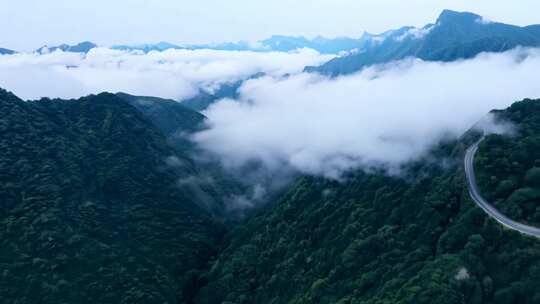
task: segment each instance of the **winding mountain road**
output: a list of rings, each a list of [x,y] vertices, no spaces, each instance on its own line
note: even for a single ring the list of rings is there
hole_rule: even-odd
[[[523,234],[540,238],[540,229],[513,221],[501,213],[482,197],[478,188],[474,171],[474,157],[478,149],[479,144],[482,139],[481,139],[467,149],[464,161],[466,177],[468,183],[469,193],[474,202],[481,208],[491,217],[507,228],[517,231]]]

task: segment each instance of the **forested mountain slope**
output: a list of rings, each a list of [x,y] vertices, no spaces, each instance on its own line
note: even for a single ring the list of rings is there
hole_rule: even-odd
[[[306,176],[297,179],[279,199],[227,234],[223,246],[219,248],[225,231],[222,199],[242,188],[223,174],[219,167],[201,166],[191,158],[194,146],[178,140],[175,135],[199,130],[205,117],[172,101],[157,98],[105,93],[74,100],[21,101],[13,94],[0,90],[0,198],[0,295],[8,303],[396,303],[538,303],[540,299],[540,241],[506,229],[487,216],[469,199],[462,167],[463,152],[479,136],[472,131],[460,140],[443,143],[428,157],[407,166],[401,176],[389,176],[383,172],[351,172],[342,181]],[[540,131],[540,101],[524,100],[503,111],[494,112],[499,119],[514,124],[513,136],[490,135],[483,142],[477,155],[476,166],[480,188],[501,210],[517,220],[537,224],[538,135]],[[206,175],[213,182],[199,183]]]
[[[540,241],[506,229],[490,218],[472,202],[468,194],[462,166],[465,149],[476,140],[472,132],[460,140],[444,144],[434,150],[432,155],[407,167],[401,177],[391,177],[381,173],[352,173],[342,182],[306,176],[298,180],[274,207],[262,212],[228,235],[228,245],[210,267],[208,274],[199,281],[204,283],[195,300],[196,303],[449,303],[540,303]],[[525,155],[529,158],[526,165],[513,167],[518,176],[535,175],[529,172],[538,161],[535,155],[526,152],[536,148],[535,140],[540,131],[540,101],[527,100],[516,104],[506,111],[498,112],[499,117],[512,120],[521,132],[519,147],[505,150],[508,160]],[[481,173],[486,159],[500,157],[497,136],[490,136],[482,147],[477,162]],[[526,178],[526,182],[534,182],[536,178]]]
[[[486,138],[481,144],[475,164],[479,185],[483,191],[483,195],[503,213],[514,220],[540,227],[540,115],[534,115],[530,113],[540,113],[540,103],[531,101],[515,104],[505,111],[498,112],[499,116],[506,121],[512,122],[520,126],[514,132],[513,136],[507,136],[493,135]]]
[[[200,129],[205,118],[202,114],[191,109],[176,101],[154,97],[142,96],[136,96],[123,93],[117,93],[116,95],[136,108],[159,128],[164,135],[170,136],[180,132],[193,132]]]
[[[197,165],[189,178],[185,178],[181,182],[185,188],[190,190],[193,199],[214,216],[224,222],[236,221],[244,214],[236,214],[227,209],[225,202],[235,195],[243,194],[246,188],[239,179],[232,176],[225,171],[219,161],[207,157],[193,142],[190,137],[196,132],[205,128],[205,116],[177,101],[153,97],[141,96],[135,96],[123,93],[117,93],[116,95],[133,106],[160,130],[167,140],[168,145],[176,149],[177,153],[187,159],[198,158]]]
[[[198,196],[183,182],[198,173],[193,161],[167,144],[165,136],[135,108],[116,96],[106,93],[74,100],[45,100],[26,102],[0,89],[0,198],[0,291],[2,302],[10,303],[178,303],[190,297],[191,272],[204,266],[208,258],[215,253],[223,229],[197,201]]]

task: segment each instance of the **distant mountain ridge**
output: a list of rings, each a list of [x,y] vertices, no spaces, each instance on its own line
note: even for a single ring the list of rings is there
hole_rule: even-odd
[[[213,104],[218,101],[222,99],[237,99],[239,96],[239,90],[246,81],[260,78],[265,76],[265,73],[260,72],[252,75],[244,79],[239,80],[235,82],[221,84],[218,88],[211,92],[203,89],[199,90],[198,94],[190,98],[179,101],[184,106],[195,111],[201,112],[205,110]]]
[[[0,48],[0,55],[8,55],[15,54],[16,52],[12,50],[3,48]]]
[[[179,49],[194,50],[205,49],[229,51],[245,51],[268,52],[272,51],[281,52],[286,52],[293,51],[298,49],[307,48],[313,49],[323,54],[337,54],[343,52],[349,52],[361,47],[361,39],[349,38],[350,37],[326,38],[320,36],[313,39],[308,39],[302,36],[295,37],[279,35],[274,35],[269,38],[253,43],[246,41],[204,44],[178,45],[166,42],[161,42],[154,44],[126,45],[120,45],[112,46],[113,49],[132,51],[142,51],[146,53],[152,51],[156,51],[160,52],[170,49]]]
[[[62,45],[54,46],[50,47],[46,45],[36,50],[35,52],[41,54],[45,54],[57,51],[59,50],[64,52],[83,53],[87,53],[92,49],[98,47],[95,43],[87,41],[83,42],[82,42],[75,45],[61,44]]]
[[[477,14],[444,10],[434,24],[429,24],[421,28],[405,27],[378,35],[365,34],[362,38],[362,45],[356,54],[336,58],[318,67],[306,67],[305,72],[316,72],[326,75],[335,76],[353,73],[373,64],[379,64],[411,57],[417,58],[428,61],[451,61],[471,58],[482,52],[503,52],[519,46],[530,47],[540,46],[540,25],[534,25],[522,27],[490,21]]]
[[[165,42],[158,42],[160,43],[150,44],[152,43],[147,44],[131,45],[115,45],[110,48],[117,50],[130,51],[142,51],[146,53],[153,51],[160,51],[158,52],[164,51],[170,49],[181,49],[183,48],[179,46],[171,43]]]

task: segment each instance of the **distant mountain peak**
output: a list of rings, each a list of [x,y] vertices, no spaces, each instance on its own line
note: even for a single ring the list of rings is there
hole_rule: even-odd
[[[57,46],[50,47],[46,45],[36,50],[36,53],[43,54],[54,52],[58,50],[60,50],[64,52],[83,53],[87,53],[92,49],[98,47],[95,43],[89,41],[85,41],[79,43],[75,45],[61,44]]]
[[[98,45],[92,42],[88,41],[84,41],[80,43],[74,46],[77,47],[83,47],[94,48],[98,46]]]
[[[404,27],[375,35],[366,33],[360,38],[359,52],[352,52],[344,56],[337,57],[318,67],[306,67],[304,71],[320,73],[333,76],[354,73],[368,66],[386,63],[412,57],[428,61],[441,61],[448,62],[460,59],[470,59],[483,52],[490,52],[499,53],[518,47],[540,47],[540,25],[533,25],[523,27],[492,21],[474,13],[444,10],[438,18],[435,24],[429,24],[421,28],[409,27]]]
[[[453,23],[470,23],[475,22],[480,19],[482,19],[483,18],[479,15],[473,13],[467,12],[460,12],[446,9],[442,11],[442,12],[438,18],[437,21],[438,24]]]
[[[16,52],[12,50],[3,48],[0,47],[0,55],[8,55],[15,54]]]

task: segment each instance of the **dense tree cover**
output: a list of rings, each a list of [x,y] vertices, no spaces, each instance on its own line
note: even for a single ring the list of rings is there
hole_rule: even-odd
[[[197,165],[194,169],[198,172],[192,174],[189,179],[185,179],[183,183],[186,188],[190,188],[195,200],[214,216],[227,225],[232,225],[244,217],[244,212],[228,210],[224,202],[234,196],[244,194],[248,186],[235,176],[224,170],[220,161],[204,153],[190,138],[194,132],[202,130],[206,127],[205,122],[206,117],[200,113],[184,105],[184,102],[180,103],[173,100],[151,97],[129,95],[124,93],[115,94],[136,108],[161,131],[166,138],[168,145],[176,149],[177,153],[187,159],[197,158]]]
[[[312,177],[301,177],[277,203],[237,228],[227,236],[227,246],[213,263],[202,281],[207,281],[195,299],[196,303],[466,303],[540,303],[540,241],[506,229],[486,215],[468,196],[462,165],[464,151],[474,140],[472,132],[458,142],[451,142],[435,150],[434,156],[406,167],[402,176],[391,177],[381,173],[353,173],[340,182]],[[539,133],[536,127],[540,117],[540,101],[525,101],[515,105],[507,111],[500,113],[502,117],[511,117],[518,126],[523,124],[521,144],[519,148],[507,150],[509,160],[519,157],[513,154],[534,155],[527,153],[536,148],[534,139]],[[529,162],[519,173],[530,188],[535,185],[538,172]],[[491,136],[481,150],[481,157],[491,159],[491,152],[497,145],[489,142],[500,138]],[[485,164],[485,160],[478,160],[477,165]]]
[[[540,115],[535,115],[540,112],[540,103],[533,101],[526,101],[512,105],[508,110],[496,112],[500,119],[514,124],[516,129],[505,135],[489,135],[481,144],[475,162],[476,172],[479,184],[485,196],[502,212],[513,219],[532,224],[540,227]]]
[[[102,94],[69,101],[44,99],[39,101],[24,102],[8,92],[0,90],[0,255],[0,303],[178,303],[190,298],[193,274],[216,252],[216,246],[223,233],[223,226],[215,222],[199,204],[199,199],[204,193],[196,192],[184,182],[197,175],[197,169],[190,159],[169,146],[164,135],[134,107],[112,94]]]
[[[175,103],[148,97],[105,94],[74,100],[45,100],[24,102],[8,92],[0,90],[0,295],[5,303],[376,303],[540,303],[540,241],[506,229],[488,217],[468,197],[462,166],[464,150],[475,140],[475,134],[443,144],[428,157],[404,168],[401,176],[389,176],[383,172],[352,172],[339,181],[307,176],[297,179],[279,199],[227,234],[223,246],[218,248],[226,228],[214,215],[223,215],[220,199],[241,188],[219,170],[193,163],[188,142],[177,138],[178,134],[197,130],[205,117]],[[517,128],[515,137],[489,136],[482,143],[476,159],[477,174],[482,191],[502,209],[528,222],[538,221],[530,206],[539,187],[538,138],[540,127],[540,101],[526,100],[496,113],[499,119],[513,122]],[[211,177],[212,183],[195,182],[206,176]]]
[[[201,129],[204,122],[205,116],[187,107],[183,104],[173,100],[154,97],[140,96],[136,96],[123,93],[117,93],[116,95],[136,108],[155,125],[157,126],[164,135],[168,137],[176,134],[196,131]]]

